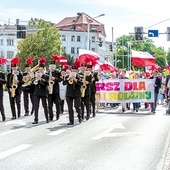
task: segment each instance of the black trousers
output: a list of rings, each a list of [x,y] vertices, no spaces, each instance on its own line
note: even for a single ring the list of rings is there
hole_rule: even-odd
[[[29,97],[30,99],[32,104],[32,108],[31,112],[33,112],[34,108],[34,92],[24,91],[23,91],[24,105],[25,113],[29,113]]]
[[[90,109],[92,106],[92,111],[94,117],[95,114],[95,104],[96,106],[95,99],[95,93],[92,93],[90,97]]]
[[[48,115],[47,99],[47,97],[43,96],[34,96],[34,112],[35,110],[34,114],[35,118],[33,119],[36,121],[38,121],[38,116],[39,106],[40,100],[41,98],[43,108],[44,110],[46,120],[49,120]]]
[[[61,113],[65,112],[64,111],[64,102],[66,101],[62,100],[61,101]]]
[[[82,115],[82,119],[84,119],[84,109],[85,111],[84,106],[86,109],[86,115],[88,119],[90,116],[90,106],[89,108],[90,104],[90,97],[91,96],[87,95],[86,96],[81,98],[81,103]]]
[[[81,97],[66,97],[66,101],[68,106],[69,120],[71,123],[74,123],[74,115],[73,106],[74,108],[75,106],[76,111],[78,114],[78,118],[81,118]],[[73,104],[74,103],[74,107]]]
[[[56,108],[56,117],[58,120],[60,115],[61,109],[61,100],[59,94],[60,93],[52,93],[54,94],[49,94],[48,97],[48,102],[49,112],[50,120],[53,120],[53,115],[54,117],[53,110],[53,104],[55,104]]]
[[[11,97],[11,93],[9,93],[9,97],[10,105],[12,113],[12,117],[16,117],[16,113],[15,102],[17,107],[17,113],[19,118],[21,115],[21,94],[16,94],[15,97]]]
[[[3,96],[0,96],[0,110],[2,118],[5,118],[5,114],[3,100]]]

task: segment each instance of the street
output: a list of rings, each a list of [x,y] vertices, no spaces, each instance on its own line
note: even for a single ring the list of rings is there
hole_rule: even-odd
[[[166,109],[165,105],[158,105],[156,114],[152,114],[142,106],[138,113],[132,113],[132,110],[122,113],[120,107],[115,109],[111,108],[100,109],[95,118],[91,118],[87,121],[85,120],[80,124],[78,123],[77,114],[75,113],[75,126],[68,126],[68,116],[67,109],[57,122],[56,120],[47,124],[46,125],[44,113],[40,105],[39,120],[39,125],[33,125],[32,122],[35,116],[30,116],[24,117],[24,112],[22,112],[22,116],[20,119],[10,120],[11,114],[8,99],[8,95],[5,91],[4,104],[7,117],[7,121],[4,122],[0,121],[0,170],[35,170],[39,169],[44,170],[162,170],[163,168],[170,139],[170,116],[165,114]],[[23,101],[22,103],[22,111],[23,111]]]

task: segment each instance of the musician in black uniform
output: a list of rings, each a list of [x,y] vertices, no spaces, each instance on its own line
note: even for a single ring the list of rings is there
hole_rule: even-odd
[[[49,123],[49,113],[47,104],[48,92],[48,85],[49,77],[46,73],[45,75],[45,64],[42,64],[40,60],[39,59],[40,63],[39,65],[39,69],[35,74],[35,78],[34,82],[35,86],[34,99],[34,122],[31,124],[38,124],[38,115],[40,99],[41,99],[43,108],[44,110],[45,117],[46,119],[46,123]]]
[[[74,117],[73,104],[73,100],[74,102],[74,106],[76,110],[77,114],[78,112],[78,119],[80,124],[81,122],[81,91],[80,89],[82,85],[83,84],[78,75],[77,72],[78,67],[74,66],[72,66],[71,70],[70,75],[64,77],[63,80],[63,85],[67,85],[66,94],[66,101],[68,106],[69,118],[69,123],[66,125],[73,125],[74,123]]]
[[[0,110],[2,118],[2,121],[5,121],[6,119],[4,108],[3,99],[3,93],[4,95],[3,90],[3,85],[6,84],[5,73],[4,73],[0,71]]]
[[[82,88],[81,95],[81,103],[82,115],[82,119],[84,119],[84,106],[86,109],[86,120],[89,120],[90,116],[90,106],[89,108],[90,104],[91,92],[91,88],[92,76],[90,71],[87,71],[87,67],[86,63],[82,63],[81,66],[80,70],[81,68],[81,70],[79,74],[80,74],[81,79],[83,82],[83,86],[80,88]]]
[[[7,82],[6,86],[9,94],[9,97],[10,105],[12,113],[12,118],[10,119],[16,119],[16,113],[15,102],[17,106],[17,111],[18,119],[21,115],[21,101],[22,85],[22,75],[19,70],[18,72],[17,64],[19,64],[19,59],[18,57],[14,57],[11,61],[11,71],[12,72],[8,73],[7,78]]]
[[[92,81],[90,85],[91,92],[90,101],[90,110],[92,106],[92,110],[93,116],[94,118],[96,116],[95,109],[96,104],[95,101],[96,87],[96,82],[99,81],[99,77],[98,72],[93,72],[92,67],[93,66],[89,64],[88,66],[87,64],[87,71],[90,71],[92,76]]]
[[[31,70],[32,58],[27,58],[26,62],[27,64],[25,66],[25,72],[23,74],[23,83],[22,88],[23,92],[24,104],[25,115],[23,116],[28,116],[29,114],[29,99],[30,99],[32,106],[32,108],[30,114],[32,115],[34,111],[34,93],[35,85],[33,83],[34,76],[34,72]]]
[[[62,77],[60,72],[57,70],[56,69],[56,65],[55,61],[52,60],[49,66],[49,73],[48,71],[49,79],[49,84],[48,89],[49,87],[48,102],[49,111],[50,121],[54,120],[53,119],[53,115],[54,117],[53,110],[53,104],[55,104],[56,110],[56,120],[58,120],[60,116],[61,108],[61,103],[59,87],[59,82],[63,81],[62,80]]]

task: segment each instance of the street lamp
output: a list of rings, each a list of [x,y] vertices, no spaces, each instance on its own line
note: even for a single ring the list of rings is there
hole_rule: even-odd
[[[87,18],[87,50],[89,50],[89,39],[90,27],[90,23],[94,22],[93,21]],[[92,18],[98,18],[104,16],[105,16],[105,14],[101,14],[95,17]]]

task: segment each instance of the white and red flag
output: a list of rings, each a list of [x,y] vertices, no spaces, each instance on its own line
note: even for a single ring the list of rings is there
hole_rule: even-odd
[[[144,52],[132,50],[132,56],[131,58],[133,67],[134,66],[142,66],[140,67],[145,66],[154,66],[156,62],[155,58],[149,53],[148,52]]]

